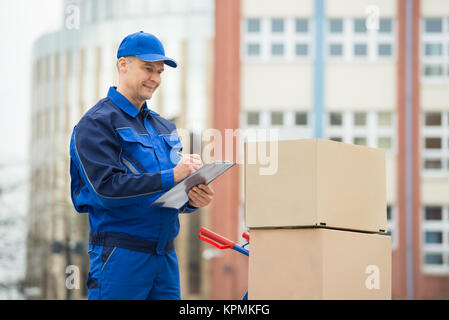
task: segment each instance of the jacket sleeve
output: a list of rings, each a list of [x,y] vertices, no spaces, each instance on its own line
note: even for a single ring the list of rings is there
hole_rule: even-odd
[[[100,118],[95,118],[91,117],[84,117],[75,128],[72,136],[71,147],[71,153],[74,158],[79,171],[96,203],[106,208],[123,206],[147,200],[157,195],[158,193],[168,191],[174,184],[174,180],[173,169],[166,170],[154,173],[145,173],[138,175],[128,174],[125,167],[121,164],[120,160],[121,146],[118,138],[112,126]]]

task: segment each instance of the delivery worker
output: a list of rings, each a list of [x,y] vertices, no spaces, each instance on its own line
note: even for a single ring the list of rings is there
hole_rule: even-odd
[[[119,87],[111,87],[106,98],[102,99],[85,114],[73,130],[70,147],[71,196],[75,209],[81,213],[88,213],[90,230],[88,251],[90,259],[90,270],[87,281],[88,299],[180,299],[179,268],[173,241],[179,231],[178,213],[191,213],[199,207],[207,206],[212,200],[214,193],[210,187],[203,185],[196,186],[188,192],[189,202],[179,210],[150,207],[152,202],[187,176],[203,165],[199,155],[180,155],[182,146],[174,124],[148,108],[146,103],[161,83],[161,76],[165,65],[176,68],[178,63],[166,56],[162,43],[153,35],[141,31],[128,36],[122,41],[117,53],[119,76]]]

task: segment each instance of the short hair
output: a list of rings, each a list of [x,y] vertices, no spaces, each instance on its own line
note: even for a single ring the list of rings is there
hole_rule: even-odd
[[[123,57],[128,60],[130,64],[133,63],[136,58],[136,56],[126,56],[128,57]],[[119,60],[121,58],[118,58],[116,64],[117,70],[119,73],[120,75]]]

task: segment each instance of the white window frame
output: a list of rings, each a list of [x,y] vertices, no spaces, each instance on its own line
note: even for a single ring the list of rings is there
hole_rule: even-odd
[[[421,113],[421,151],[421,170],[423,177],[436,178],[443,178],[447,179],[449,175],[449,112],[442,110],[434,111],[426,110]],[[425,126],[425,113],[441,113],[441,126]],[[425,142],[426,138],[441,138],[442,145],[440,150],[429,150],[425,148]],[[425,159],[441,159],[442,163],[442,169],[425,169]]]
[[[382,33],[377,30],[372,30],[368,29],[365,33],[357,33],[354,31],[356,18],[334,18],[343,20],[343,33],[330,33],[330,19],[327,19],[325,25],[326,39],[325,50],[327,59],[331,61],[342,61],[346,62],[363,61],[377,62],[380,61],[392,61],[396,60],[396,33],[397,35],[396,19],[389,17],[381,17],[381,19],[391,19],[391,32],[387,33]],[[343,50],[343,56],[334,56],[330,55],[330,44],[334,44],[342,44]],[[380,56],[378,53],[378,44],[391,44],[391,55],[387,56]],[[356,56],[354,53],[355,44],[360,44],[358,43],[367,45],[367,54],[364,56]]]
[[[425,33],[425,20],[432,17],[423,17],[421,20],[421,41],[420,46],[421,64],[421,80],[427,83],[449,83],[449,17],[448,16],[444,17],[434,17],[442,19],[442,33]],[[442,56],[425,56],[425,47],[426,43],[442,43]],[[443,69],[442,76],[425,76],[425,66],[429,64],[433,64],[442,65]]]
[[[263,110],[259,111],[255,110],[248,110],[241,113],[240,121],[241,125],[240,127],[244,129],[275,129],[279,130],[279,139],[306,139],[313,138],[313,131],[314,123],[313,112],[301,109],[295,110],[276,110]],[[283,112],[283,125],[271,125],[271,116],[272,112]],[[259,112],[259,125],[248,125],[247,120],[247,114],[250,112]],[[307,125],[296,125],[295,116],[296,112],[303,112],[307,114]]]
[[[328,110],[325,119],[325,136],[328,140],[333,137],[341,137],[343,143],[354,144],[354,137],[365,137],[367,140],[367,146],[373,148],[378,148],[378,139],[383,137],[391,139],[391,149],[382,149],[388,154],[396,154],[397,150],[396,131],[396,115],[394,110],[384,112],[391,112],[391,126],[387,127],[381,126],[378,125],[378,113],[383,111],[350,110],[342,111],[336,111]],[[343,122],[342,126],[330,126],[330,113],[337,112],[342,113]],[[366,112],[366,126],[358,126],[354,125],[354,114],[360,112]]]
[[[423,205],[421,211],[421,262],[422,260],[421,266],[424,273],[433,274],[449,274],[449,208],[448,204],[440,204],[436,205],[430,204],[428,205]],[[425,221],[425,206],[435,206],[442,207],[442,221]],[[435,231],[442,232],[442,244],[425,244],[425,231]],[[443,264],[439,266],[425,264],[425,253],[443,253]]]
[[[314,30],[314,20],[308,17],[286,17],[275,16],[271,17],[246,17],[241,20],[241,56],[243,61],[250,62],[275,62],[312,61],[314,56],[313,40]],[[271,27],[272,19],[277,19],[279,18],[284,20],[284,31],[281,33],[273,33]],[[308,22],[308,33],[296,33],[296,19],[306,19]],[[256,33],[247,32],[249,19],[259,19],[260,23],[260,31]],[[260,54],[256,56],[247,55],[247,46],[252,43],[256,43],[260,45]],[[284,54],[279,56],[273,55],[271,51],[272,44],[283,44],[284,48]],[[308,50],[307,55],[301,56],[296,55],[296,43],[305,44],[308,46]]]

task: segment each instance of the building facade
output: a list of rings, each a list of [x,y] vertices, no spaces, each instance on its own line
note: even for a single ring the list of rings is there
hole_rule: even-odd
[[[393,253],[393,299],[407,299],[448,298],[449,294],[448,169],[449,164],[447,157],[449,142],[446,133],[448,127],[449,89],[448,71],[449,2],[436,0],[388,1],[332,0],[280,1],[242,0],[241,43],[241,123],[244,128],[279,128],[280,139],[320,138],[384,149],[386,153],[387,183],[387,206],[388,231],[392,235]]]

